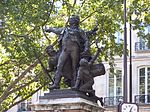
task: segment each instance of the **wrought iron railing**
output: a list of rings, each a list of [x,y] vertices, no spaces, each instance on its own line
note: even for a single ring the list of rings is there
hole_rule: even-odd
[[[105,97],[104,100],[104,106],[117,106],[122,100],[123,102],[123,96],[116,96],[112,97]]]
[[[20,105],[17,112],[32,112],[30,106],[29,106],[31,103],[31,101],[26,101],[28,102],[24,102],[20,103]]]
[[[147,42],[136,42],[135,45],[135,51],[139,51],[150,50],[150,45],[149,47]]]
[[[136,95],[135,98],[135,103],[140,104],[150,104],[150,95]]]

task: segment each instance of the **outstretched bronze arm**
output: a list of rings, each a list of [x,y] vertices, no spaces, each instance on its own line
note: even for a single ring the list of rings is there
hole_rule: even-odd
[[[98,29],[97,25],[98,26],[97,24],[92,30],[86,32],[87,37],[91,36],[96,35],[96,32]]]
[[[50,33],[51,32],[56,33],[54,34],[60,35],[62,32],[64,28],[55,28],[49,27],[51,28],[45,29],[45,31]]]

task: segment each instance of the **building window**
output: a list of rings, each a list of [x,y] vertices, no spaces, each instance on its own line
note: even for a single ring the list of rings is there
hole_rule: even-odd
[[[121,96],[122,94],[122,70],[115,70],[115,72],[114,73],[110,73],[109,76],[109,97],[116,96]]]
[[[145,104],[150,103],[150,67],[143,67],[139,69],[139,95],[136,95],[135,98],[136,103],[143,104]]]
[[[146,36],[149,32],[150,34],[150,25],[149,25],[143,29],[146,30],[144,32]]]
[[[122,32],[116,32],[115,35],[116,38],[115,41],[118,45],[119,44],[121,43],[123,39],[121,33]]]
[[[139,38],[138,42],[135,43],[135,51],[143,51],[147,50],[145,51],[150,50],[149,40],[150,30],[150,25],[149,25],[145,27],[144,28],[143,30],[138,32],[139,36]],[[143,27],[143,24],[140,25]]]
[[[142,67],[144,68],[140,68],[139,71],[139,94],[143,94],[146,95],[150,94],[150,67]]]
[[[119,104],[121,100],[122,101],[123,100],[122,91],[122,70],[115,70],[114,73],[109,73],[109,80],[108,87],[109,85],[108,89],[109,88],[108,92],[109,90],[108,95],[108,97],[105,97],[104,100],[104,106],[115,106]]]
[[[148,41],[146,41],[142,39],[140,39],[140,42],[136,42],[135,45],[135,51],[141,51],[150,50],[150,46],[148,45]]]

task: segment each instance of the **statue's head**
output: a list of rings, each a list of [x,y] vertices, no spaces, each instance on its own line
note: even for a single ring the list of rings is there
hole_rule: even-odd
[[[80,20],[80,19],[78,15],[72,15],[69,19],[69,24],[72,25],[77,25],[78,27]]]
[[[84,58],[82,58],[79,63],[81,67],[82,66],[88,66],[88,61]]]
[[[55,50],[54,50],[52,45],[50,45],[46,47],[45,52],[50,56],[54,56],[55,54]]]

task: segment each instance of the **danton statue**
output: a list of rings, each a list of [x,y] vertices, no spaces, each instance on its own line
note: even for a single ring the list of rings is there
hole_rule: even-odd
[[[60,45],[60,55],[59,55],[57,67],[54,79],[54,84],[49,88],[51,89],[55,89],[59,88],[59,83],[61,79],[62,75],[63,77],[64,75],[65,81],[69,86],[73,86],[75,83],[76,78],[77,74],[77,69],[79,65],[80,55],[83,51],[84,53],[88,52],[89,48],[88,40],[85,32],[79,28],[79,20],[80,22],[79,16],[75,15],[72,15],[69,20],[69,26],[62,28],[50,28],[45,30],[48,32],[52,32],[59,35],[59,37],[58,41]]]
[[[97,27],[90,31],[86,32],[83,30],[79,28],[80,19],[78,15],[72,15],[69,19],[69,25],[65,27],[61,28],[53,28],[51,27],[47,29],[44,30],[47,32],[52,32],[58,35],[59,50],[60,51],[55,51],[53,50],[51,45],[46,48],[46,51],[49,56],[52,57],[49,61],[49,71],[55,71],[54,79],[54,83],[49,88],[50,90],[59,88],[59,84],[61,80],[62,77],[64,77],[64,81],[67,85],[73,89],[81,91],[87,93],[93,94],[93,91],[92,86],[94,82],[93,78],[97,76],[104,75],[105,73],[105,69],[103,64],[102,63],[96,64],[94,64],[94,62],[98,56],[101,50],[98,48],[97,52],[95,56],[91,56],[89,50],[89,43],[88,39],[89,35],[94,35],[97,30]]]

